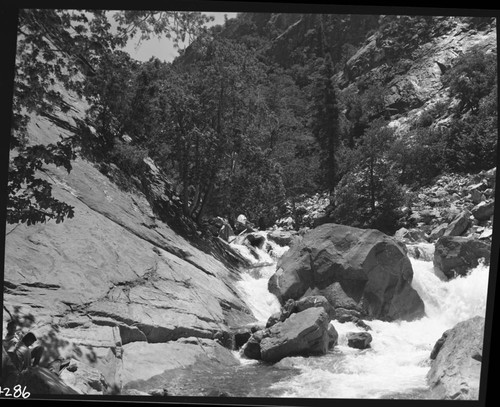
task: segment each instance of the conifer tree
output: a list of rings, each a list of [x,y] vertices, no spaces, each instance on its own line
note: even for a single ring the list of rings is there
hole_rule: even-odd
[[[333,64],[329,53],[327,53],[316,79],[312,97],[311,116],[311,130],[318,143],[320,150],[322,171],[323,175],[322,184],[332,193],[337,181],[337,167],[335,157],[339,142],[339,109],[335,84],[333,78]]]

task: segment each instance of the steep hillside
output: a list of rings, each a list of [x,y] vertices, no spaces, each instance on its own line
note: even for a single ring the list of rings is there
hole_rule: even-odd
[[[101,371],[110,385],[115,384],[120,388],[128,382],[139,378],[144,380],[167,369],[186,364],[204,354],[204,349],[198,345],[177,343],[178,339],[192,337],[212,339],[216,333],[255,321],[234,287],[237,271],[194,246],[157,217],[145,196],[139,192],[125,192],[89,162],[80,158],[75,161],[71,173],[56,167],[44,168],[43,177],[52,183],[54,195],[74,207],[75,217],[58,224],[53,221],[36,225],[8,225],[5,242],[4,307],[10,312],[34,316],[35,321],[31,328],[44,347],[47,360],[63,357],[77,358]],[[42,117],[33,117],[28,128],[36,143],[55,142],[60,134],[70,138],[71,132]],[[169,366],[139,369],[136,360],[167,352],[170,346],[183,348],[177,362],[169,358]],[[74,125],[73,119],[81,117],[83,104],[73,98],[73,118],[62,116],[63,123]],[[209,341],[207,347],[221,347],[215,341]],[[4,311],[4,333],[9,315]]]

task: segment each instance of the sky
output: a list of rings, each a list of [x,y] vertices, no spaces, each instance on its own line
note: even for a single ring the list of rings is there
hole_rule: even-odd
[[[156,37],[146,41],[142,41],[139,45],[139,40],[137,39],[132,40],[124,49],[127,52],[135,59],[142,61],[147,61],[153,56],[163,61],[170,62],[176,57],[178,56],[177,50],[173,46],[173,42],[166,38],[160,39]],[[224,24],[224,15],[227,15],[228,19],[236,17],[237,13],[219,12],[206,12],[205,14],[214,17],[214,21],[208,25]]]

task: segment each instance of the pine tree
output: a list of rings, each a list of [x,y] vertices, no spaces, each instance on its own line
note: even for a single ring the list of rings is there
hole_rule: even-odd
[[[337,167],[335,157],[339,142],[339,109],[335,84],[333,78],[333,64],[329,53],[328,52],[318,73],[313,91],[311,115],[311,130],[320,147],[321,163],[323,174],[322,184],[333,193],[337,180]]]

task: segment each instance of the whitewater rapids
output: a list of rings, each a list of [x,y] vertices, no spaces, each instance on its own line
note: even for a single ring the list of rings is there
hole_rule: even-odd
[[[414,273],[412,285],[424,302],[426,316],[413,322],[399,321],[395,322],[367,321],[373,340],[369,349],[360,350],[347,347],[346,333],[362,330],[352,323],[332,322],[339,334],[338,345],[326,355],[317,357],[288,357],[273,365],[275,369],[297,369],[299,373],[270,385],[269,390],[282,397],[305,398],[424,398],[428,389],[426,375],[430,368],[430,354],[434,345],[444,332],[458,323],[477,315],[485,317],[489,268],[482,263],[464,276],[448,281],[432,265],[433,245],[422,244],[418,247],[421,254],[420,259],[410,257]],[[267,284],[275,269],[276,261],[289,247],[278,247],[274,242],[268,242],[272,248],[271,255],[263,250],[255,249],[253,254],[244,245],[232,245],[253,262],[254,266],[243,273],[238,288],[257,319],[264,323],[270,315],[281,310],[277,298],[267,290]],[[260,362],[240,359],[246,365]],[[266,394],[255,394],[262,397]]]

